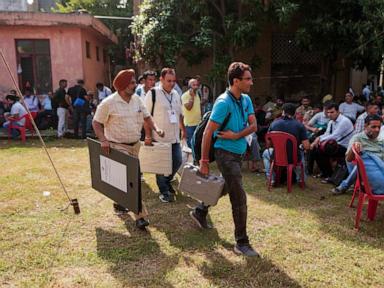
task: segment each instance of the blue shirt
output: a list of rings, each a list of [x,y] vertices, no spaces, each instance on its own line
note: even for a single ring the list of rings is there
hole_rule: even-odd
[[[223,131],[230,130],[233,132],[237,133],[243,130],[247,127],[248,123],[248,116],[254,113],[252,102],[249,96],[245,94],[241,94],[240,100],[237,100],[234,96],[230,95],[230,93],[227,89],[227,91],[219,96],[215,102],[213,106],[211,115],[210,120],[220,125],[222,124],[229,113],[231,113],[229,120],[223,130]],[[218,138],[214,145],[214,147],[238,154],[243,154],[246,152],[247,144],[245,137],[243,137],[236,140],[224,139]],[[216,137],[217,131],[216,130],[215,135]]]
[[[145,93],[142,92],[144,92],[143,89],[143,85],[141,84],[139,85],[138,85],[135,91],[135,94],[141,97],[142,96],[146,97],[145,96]]]
[[[44,99],[41,104],[43,106],[44,110],[52,110],[51,100],[48,95],[44,98]]]
[[[295,136],[297,142],[298,147],[302,142],[303,141],[308,139],[304,125],[295,119],[287,117],[284,117],[277,119],[271,123],[269,130],[270,131],[276,131],[285,132]]]

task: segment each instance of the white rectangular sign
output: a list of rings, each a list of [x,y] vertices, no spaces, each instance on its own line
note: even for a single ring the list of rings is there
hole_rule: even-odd
[[[127,193],[127,169],[126,165],[124,165],[118,162],[100,155],[100,164],[101,176],[101,180],[118,189]]]

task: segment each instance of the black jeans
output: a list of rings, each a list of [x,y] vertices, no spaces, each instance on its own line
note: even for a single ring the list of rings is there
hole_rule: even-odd
[[[337,159],[340,164],[345,162],[345,154],[347,149],[344,147],[340,145],[338,145],[338,149],[335,155],[331,156],[328,155],[324,153],[318,148],[314,149],[313,152],[313,156],[321,172],[322,176],[327,177],[331,177],[333,173],[333,170],[331,164],[331,158],[337,158]]]
[[[220,149],[215,149],[215,156],[217,165],[225,180],[225,184],[224,191],[228,193],[230,198],[232,208],[232,212],[235,228],[235,237],[237,244],[241,245],[248,244],[249,242],[246,229],[247,219],[247,203],[246,194],[243,188],[241,171],[242,159],[242,155],[233,153]],[[196,208],[196,212],[204,216],[206,216],[208,212],[208,206],[206,206],[202,203]]]
[[[86,138],[86,130],[87,112],[81,107],[75,107],[74,111],[73,112],[74,133],[74,135],[77,139],[79,131],[79,124],[81,124],[82,134],[81,138]]]

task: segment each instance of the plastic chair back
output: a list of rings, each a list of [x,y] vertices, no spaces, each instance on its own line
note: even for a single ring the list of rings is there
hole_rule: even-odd
[[[358,184],[360,189],[364,191],[364,193],[365,193],[370,196],[374,196],[374,195],[371,189],[366,172],[366,171],[363,160],[361,159],[360,154],[354,149],[356,148],[352,146],[352,150],[354,154],[356,164],[358,169],[357,168],[358,173],[357,174],[357,178]]]
[[[274,159],[275,165],[280,166],[287,166],[291,164],[297,167],[298,163],[297,146],[297,142],[296,137],[291,134],[284,132],[277,131],[273,131],[266,134],[266,139],[271,141],[272,145],[274,149]]]

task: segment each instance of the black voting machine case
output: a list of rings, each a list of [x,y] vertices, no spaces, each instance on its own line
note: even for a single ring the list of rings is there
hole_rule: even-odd
[[[126,154],[111,148],[109,155],[106,155],[102,152],[100,142],[93,139],[87,138],[89,152],[92,184],[92,188],[96,190],[136,214],[142,211],[141,202],[141,187],[139,163],[138,158],[132,157]],[[106,165],[110,165],[107,168],[113,165],[123,169],[118,169],[118,173],[124,173],[118,180],[124,179],[123,181],[119,181],[120,186],[119,188],[102,180],[102,171],[103,173],[103,177],[109,176],[116,179],[116,175],[105,173]],[[111,168],[108,172],[114,172]]]

